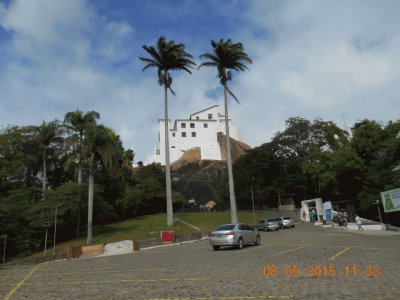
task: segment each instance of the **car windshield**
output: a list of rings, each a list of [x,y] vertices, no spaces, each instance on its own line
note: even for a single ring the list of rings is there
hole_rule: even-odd
[[[292,218],[288,217],[283,217],[283,220],[290,220]]]
[[[228,225],[222,225],[215,229],[215,231],[220,231],[229,230],[233,230],[235,226],[236,225],[230,224]]]

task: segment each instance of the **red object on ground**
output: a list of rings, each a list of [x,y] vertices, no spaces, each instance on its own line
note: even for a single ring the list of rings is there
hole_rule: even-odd
[[[173,243],[174,241],[174,232],[172,231],[162,231],[161,234],[161,241],[164,243]]]

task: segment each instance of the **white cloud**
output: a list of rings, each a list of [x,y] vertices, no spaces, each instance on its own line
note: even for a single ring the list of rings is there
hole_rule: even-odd
[[[342,127],[345,115],[348,126],[359,119],[368,118],[381,121],[398,119],[400,75],[400,1],[251,1],[249,13],[241,12],[240,20],[247,19],[231,32],[234,42],[241,41],[254,62],[248,71],[235,74],[229,88],[239,97],[241,104],[231,101],[229,108],[233,120],[241,129],[243,140],[253,146],[268,142],[275,132],[282,130],[286,119],[293,116],[301,116],[312,120],[317,117],[335,121]],[[163,117],[163,89],[158,85],[155,70],[139,73],[143,65],[136,57],[146,55],[136,39],[158,36],[158,32],[143,32],[136,28],[134,19],[113,18],[107,11],[98,11],[92,2],[81,0],[15,0],[8,5],[0,4],[0,25],[9,35],[0,46],[0,113],[1,125],[13,124],[22,125],[39,123],[44,120],[62,119],[65,113],[79,108],[84,111],[95,110],[101,112],[101,122],[113,128],[121,137],[125,147],[135,150],[137,160],[146,160],[158,142],[158,119]],[[204,68],[191,74],[173,73],[173,87],[177,96],[169,96],[170,119],[185,118],[196,111],[219,103],[222,112],[222,88],[213,69]],[[204,52],[202,40],[216,37],[198,37],[193,26],[192,44],[186,45],[195,57]],[[160,22],[160,32],[175,32],[177,28],[170,28],[168,22]],[[190,13],[196,6],[196,2],[188,2],[183,7]],[[235,19],[234,8],[227,15],[221,14],[221,23],[227,17]],[[111,1],[107,9],[112,9],[116,4]],[[174,39],[181,42],[178,32]],[[231,5],[244,4],[233,1]],[[221,37],[226,38],[225,32],[221,32]],[[211,50],[206,43],[206,52]],[[147,44],[156,42],[150,39]]]
[[[280,83],[279,88],[285,91],[294,96],[306,99],[309,99],[314,98],[314,91],[312,87],[308,86],[306,86],[304,82],[302,80],[299,74],[292,72],[287,72],[284,76]]]

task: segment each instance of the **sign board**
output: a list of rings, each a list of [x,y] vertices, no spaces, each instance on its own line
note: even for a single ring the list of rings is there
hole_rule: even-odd
[[[386,213],[391,212],[400,211],[400,188],[398,189],[397,189],[381,192],[381,197],[383,206]]]
[[[174,231],[161,231],[161,239],[162,243],[173,243],[174,241]]]
[[[332,208],[332,206],[331,201],[327,201],[323,202],[324,211],[325,210],[331,210]]]

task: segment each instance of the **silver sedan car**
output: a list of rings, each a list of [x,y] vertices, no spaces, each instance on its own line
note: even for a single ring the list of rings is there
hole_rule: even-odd
[[[287,228],[291,227],[293,228],[295,227],[295,223],[293,219],[291,217],[287,216],[284,216],[280,217],[280,227],[283,228]]]
[[[210,235],[210,244],[215,250],[219,250],[220,246],[234,246],[241,249],[246,245],[253,244],[259,245],[261,243],[261,239],[257,229],[253,229],[249,226],[245,224],[240,223],[238,224],[225,224],[220,226],[213,231]]]
[[[266,231],[273,230],[279,230],[280,225],[279,220],[275,218],[276,219],[264,219],[260,220],[257,224],[257,229],[260,230]]]

